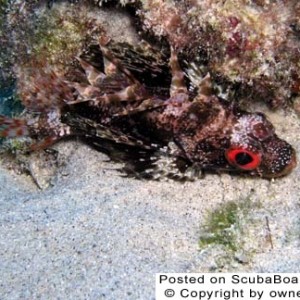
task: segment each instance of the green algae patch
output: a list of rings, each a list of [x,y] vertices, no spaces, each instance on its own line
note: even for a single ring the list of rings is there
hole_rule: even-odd
[[[37,21],[37,29],[33,38],[30,38],[31,65],[33,61],[34,66],[49,66],[64,74],[73,62],[75,57],[79,55],[90,37],[91,31],[94,29],[92,20],[88,20],[85,12],[83,11],[77,12],[73,10],[63,10],[53,8],[49,13],[42,14]]]
[[[48,15],[44,15],[39,21],[39,26],[35,36],[35,40],[33,42],[33,55],[41,59],[46,59],[50,65],[56,64],[60,64],[64,65],[66,60],[78,55],[78,52],[83,44],[86,36],[87,30],[82,16],[77,15],[73,12],[68,11],[63,14],[58,10],[54,9]]]
[[[217,208],[207,213],[206,218],[201,226],[200,231],[199,244],[200,250],[204,250],[211,255],[213,268],[221,270],[227,269],[228,270],[232,269],[239,264],[248,264],[251,260],[254,254],[265,248],[270,248],[273,246],[269,236],[266,221],[267,219],[266,212],[258,201],[253,201],[250,195],[243,199],[238,199],[234,201],[230,201],[218,206]]]
[[[205,247],[212,244],[219,244],[224,246],[230,250],[236,251],[238,247],[237,242],[237,231],[240,230],[239,221],[239,207],[237,203],[233,202],[228,202],[223,206],[211,212],[209,215],[205,225],[203,234],[200,238],[199,243],[201,248]]]

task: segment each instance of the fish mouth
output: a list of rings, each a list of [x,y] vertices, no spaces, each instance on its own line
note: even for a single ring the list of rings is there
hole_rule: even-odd
[[[282,171],[275,174],[270,174],[270,176],[268,177],[268,174],[265,176],[264,177],[269,178],[275,178],[282,177],[287,175],[292,172],[292,171],[297,165],[297,159],[295,150],[293,148],[293,151],[291,155],[290,161],[282,170]]]
[[[276,162],[269,166],[267,165],[262,164],[258,170],[258,173],[264,178],[269,178],[269,179],[281,177],[285,176],[292,172],[292,171],[297,165],[297,159],[296,152],[291,145],[290,145],[284,141],[280,141],[284,143],[285,143],[285,147],[280,150],[278,150],[277,155]]]

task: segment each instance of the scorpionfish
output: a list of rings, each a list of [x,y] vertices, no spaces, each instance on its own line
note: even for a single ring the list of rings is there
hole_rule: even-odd
[[[291,145],[277,136],[273,126],[263,113],[247,112],[241,109],[237,105],[223,99],[214,94],[209,87],[209,74],[204,78],[193,94],[187,86],[185,75],[180,66],[177,51],[171,45],[169,62],[165,63],[170,78],[170,82],[167,93],[150,87],[141,76],[137,76],[116,57],[107,45],[112,41],[101,41],[100,48],[103,69],[78,56],[78,80],[70,80],[50,70],[33,70],[22,75],[19,85],[20,98],[30,117],[23,119],[0,116],[0,137],[13,137],[28,136],[37,141],[32,144],[31,150],[43,149],[66,136],[75,136],[79,135],[96,140],[98,145],[103,141],[109,141],[115,144],[152,153],[164,153],[178,161],[184,162],[185,166],[194,167],[202,171],[241,173],[268,178],[273,178],[287,175],[296,165],[296,154]]]

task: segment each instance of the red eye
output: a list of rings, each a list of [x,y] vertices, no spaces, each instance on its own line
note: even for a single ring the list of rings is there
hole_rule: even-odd
[[[244,170],[252,170],[257,168],[260,164],[261,160],[261,156],[257,153],[252,152],[248,150],[241,148],[234,148],[232,149],[228,149],[226,152],[226,157],[229,163]]]

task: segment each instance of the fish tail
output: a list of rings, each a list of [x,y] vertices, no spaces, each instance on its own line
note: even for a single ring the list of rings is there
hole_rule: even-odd
[[[50,136],[41,140],[36,143],[30,145],[30,151],[37,151],[42,150],[48,148],[54,144],[59,139],[55,136]]]
[[[64,78],[55,73],[53,70],[44,68],[46,69],[29,69],[20,74],[18,80],[18,90],[22,103],[29,111],[44,112],[48,112],[54,109],[60,109],[65,106],[66,102],[74,100],[73,89],[69,85]]]

